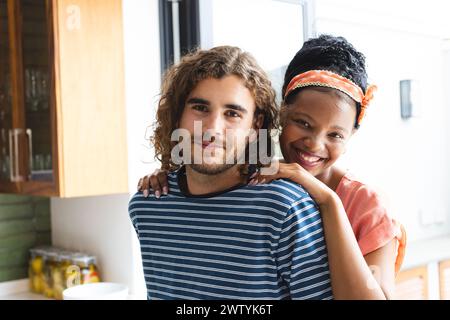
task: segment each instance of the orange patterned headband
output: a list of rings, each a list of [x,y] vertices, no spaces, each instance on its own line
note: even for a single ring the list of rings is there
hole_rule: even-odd
[[[361,104],[361,111],[357,121],[358,126],[359,126],[364,116],[369,103],[373,97],[373,92],[378,88],[374,85],[368,85],[365,95],[360,87],[350,80],[335,73],[324,70],[312,70],[299,74],[292,79],[287,87],[284,99],[294,90],[298,88],[313,86],[318,86],[336,89],[350,96],[352,99]]]

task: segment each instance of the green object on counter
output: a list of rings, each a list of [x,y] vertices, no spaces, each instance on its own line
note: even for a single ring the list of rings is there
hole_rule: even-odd
[[[11,219],[20,219],[31,218],[34,216],[34,212],[33,207],[31,202],[27,202],[29,203],[11,204],[1,204],[0,207],[0,221],[8,220]]]
[[[32,219],[14,219],[16,220],[12,220],[0,221],[0,239],[8,236],[25,233],[33,232],[35,227],[35,224],[34,224]]]
[[[35,232],[30,232],[32,233],[26,233],[4,237],[0,237],[0,249],[8,248],[9,249],[28,249],[34,246],[35,246],[37,240],[37,236]]]
[[[14,280],[23,279],[28,277],[28,267],[8,267],[4,268],[0,268],[0,282],[10,281]]]
[[[11,267],[22,267],[27,265],[29,260],[29,250],[25,249],[19,249],[21,250],[14,249],[12,250],[6,249],[1,250],[0,248],[0,268]]]

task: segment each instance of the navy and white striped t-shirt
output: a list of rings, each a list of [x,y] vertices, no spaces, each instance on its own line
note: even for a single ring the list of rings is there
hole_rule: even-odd
[[[138,236],[140,243],[148,299],[313,299],[332,299],[328,260],[320,215],[316,205],[302,187],[287,180],[276,180],[269,184],[250,186],[246,185],[233,188],[212,196],[190,196],[180,187],[178,175],[184,175],[182,170],[168,174],[169,194],[158,199],[151,195],[145,199],[140,191],[131,198],[129,205],[129,214]]]

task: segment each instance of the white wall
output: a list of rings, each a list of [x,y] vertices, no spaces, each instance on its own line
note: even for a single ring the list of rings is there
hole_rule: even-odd
[[[153,153],[145,139],[146,128],[154,121],[154,114],[160,82],[159,34],[158,23],[158,8],[156,0],[123,0],[126,92],[126,105],[127,113],[129,180],[130,194],[72,199],[64,199],[52,198],[52,239],[54,245],[70,249],[82,250],[96,255],[99,259],[99,266],[104,281],[120,282],[129,286],[130,292],[138,298],[145,299],[146,295],[138,241],[128,217],[127,207],[130,196],[135,193],[138,178],[154,169],[156,164],[151,163]]]
[[[444,93],[449,91],[444,86],[444,57],[442,47],[442,39],[448,31],[440,19],[445,2],[439,1],[377,1],[375,6],[373,1],[344,0],[340,1],[316,0],[316,25],[318,33],[328,33],[344,36],[366,55],[370,82],[377,84],[379,88],[362,127],[350,143],[349,148],[341,163],[380,189],[388,199],[391,213],[403,222],[407,229],[410,242],[450,232],[449,173],[448,164],[450,160],[448,149],[450,138],[448,128],[448,113]],[[400,118],[399,91],[399,83],[400,79],[415,79],[420,81],[422,101],[420,116],[406,121]]]

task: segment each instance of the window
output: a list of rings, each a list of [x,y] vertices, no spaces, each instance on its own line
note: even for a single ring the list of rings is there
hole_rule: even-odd
[[[199,4],[199,0],[159,0],[160,31],[161,63],[162,73],[172,64],[178,61],[181,56],[195,48],[200,46]]]

